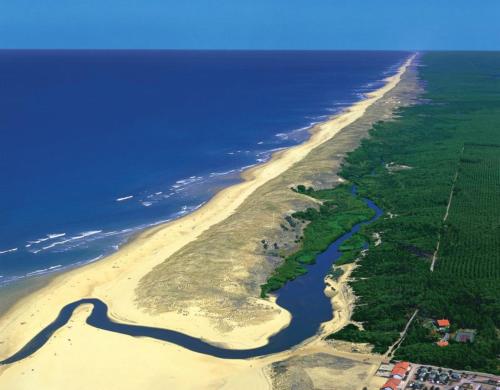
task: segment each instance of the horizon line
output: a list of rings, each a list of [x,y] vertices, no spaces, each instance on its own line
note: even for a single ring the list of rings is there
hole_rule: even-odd
[[[294,49],[246,48],[162,48],[68,48],[64,47],[46,48],[0,48],[0,51],[200,51],[234,51],[257,52],[319,52],[336,51],[353,52],[357,51],[380,52],[457,52],[500,52],[500,49],[426,49],[369,49],[364,48],[346,49],[335,48],[329,49],[304,49],[300,48]]]

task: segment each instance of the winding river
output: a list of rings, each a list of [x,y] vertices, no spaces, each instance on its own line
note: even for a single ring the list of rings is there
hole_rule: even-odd
[[[367,205],[376,213],[370,220],[355,224],[352,229],[340,237],[329,246],[327,250],[318,256],[315,264],[307,266],[308,272],[285,285],[278,293],[277,304],[291,313],[292,317],[289,326],[272,336],[267,344],[261,347],[250,349],[228,349],[210,344],[202,339],[193,337],[173,330],[115,322],[107,316],[108,309],[106,304],[99,299],[87,298],[71,303],[63,307],[55,320],[40,332],[15,354],[0,362],[0,364],[10,364],[21,360],[31,355],[41,348],[59,328],[63,327],[70,319],[75,309],[81,305],[86,304],[93,304],[93,309],[87,320],[88,325],[104,330],[136,337],[147,337],[175,344],[190,350],[220,358],[229,359],[239,359],[256,357],[285,351],[295,346],[316,334],[321,324],[332,319],[332,312],[331,301],[324,293],[324,278],[331,268],[332,264],[341,256],[340,247],[346,240],[359,231],[362,226],[373,222],[379,218],[384,212],[371,201],[364,199]]]

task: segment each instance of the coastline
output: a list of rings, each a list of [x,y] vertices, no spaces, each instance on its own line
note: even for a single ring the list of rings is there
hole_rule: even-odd
[[[29,74],[35,74],[38,63],[68,61],[68,65],[77,69],[86,58],[109,58],[110,63],[97,61],[95,72],[102,76],[102,82],[91,85],[97,92],[113,79],[116,69],[130,66],[128,59],[138,66],[149,66],[150,61],[165,64],[145,73],[145,77],[165,81],[171,77],[170,66],[177,67],[175,58],[195,62],[197,73],[211,82],[204,91],[198,89],[205,86],[197,83],[191,87],[184,83],[181,88],[195,89],[197,93],[188,95],[196,100],[206,92],[215,96],[205,103],[169,104],[143,116],[155,102],[128,100],[148,92],[148,88],[128,77],[119,80],[127,90],[127,110],[115,113],[105,110],[93,118],[98,120],[92,128],[98,131],[105,117],[119,122],[129,115],[136,119],[122,123],[122,130],[103,140],[93,131],[86,132],[83,141],[90,143],[86,147],[70,141],[50,154],[38,156],[40,172],[34,175],[32,167],[37,148],[20,160],[14,149],[7,151],[5,171],[18,160],[21,164],[24,181],[18,185],[7,176],[7,183],[12,185],[12,191],[5,192],[6,199],[21,199],[21,193],[37,193],[36,200],[23,207],[13,207],[12,220],[3,226],[0,248],[0,295],[2,285],[77,266],[111,254],[136,234],[157,224],[164,223],[191,212],[223,188],[240,181],[242,171],[255,164],[266,162],[276,150],[303,142],[309,137],[311,128],[363,98],[363,94],[382,85],[382,79],[393,74],[410,53],[404,51],[384,52],[294,52],[270,51],[246,53],[230,52],[220,54],[219,66],[204,69],[205,62],[212,63],[211,54],[204,52],[147,52],[128,51],[117,57],[111,53],[86,52],[76,56],[64,50],[51,53],[25,53],[20,57],[13,53],[2,53],[9,63],[29,59]],[[65,169],[54,160],[62,151],[75,159],[74,174],[88,175],[87,185],[70,181],[62,187],[51,172]],[[56,111],[67,104],[67,99],[56,94],[49,98],[54,114],[49,118],[37,120],[33,125],[50,123],[50,118],[59,118]],[[136,156],[144,156],[129,166],[131,160],[117,151],[130,149],[129,139],[136,139],[133,149]],[[218,68],[228,60],[240,74],[227,73],[216,81]],[[174,87],[157,84],[156,93],[165,97],[176,96]],[[14,105],[10,112],[13,118],[31,118],[36,115],[23,116]],[[48,126],[46,140],[57,135],[59,126]],[[259,74],[264,70],[271,76],[269,80],[259,77],[253,82],[253,70]],[[63,110],[62,114],[69,123],[79,114]],[[39,193],[35,185],[40,179],[45,183],[43,191]],[[204,141],[189,143],[186,134]],[[38,110],[34,101],[23,111]],[[292,63],[305,61],[311,65],[298,67]],[[30,94],[30,84],[26,83],[22,93]],[[257,104],[240,104],[246,99],[252,99]],[[55,72],[53,82],[57,84],[61,73]],[[112,86],[105,88],[106,93],[114,91]],[[142,128],[144,137],[135,137]],[[135,126],[137,118],[145,123]],[[159,142],[147,142],[151,136]],[[241,81],[234,84],[232,76]],[[84,95],[77,92],[77,100]],[[7,128],[7,139],[12,138]],[[100,150],[94,157],[93,150]]]
[[[0,334],[2,334],[0,358],[4,358],[24,344],[38,331],[54,319],[64,304],[83,297],[97,297],[106,302],[110,309],[110,316],[125,322],[172,328],[231,348],[246,348],[264,345],[269,337],[288,324],[291,315],[269,301],[258,301],[274,313],[264,324],[237,329],[229,334],[221,334],[211,328],[209,320],[196,313],[196,308],[188,308],[187,314],[172,313],[156,316],[137,310],[135,292],[138,283],[152,269],[180,249],[197,238],[208,229],[230,217],[252,193],[265,184],[282,174],[295,164],[303,159],[314,149],[330,140],[343,129],[364,115],[366,109],[395,87],[410,64],[413,55],[383,86],[352,106],[344,112],[316,126],[310,138],[302,144],[275,153],[268,162],[251,168],[242,174],[244,181],[220,191],[204,206],[190,214],[172,222],[149,229],[124,246],[117,252],[100,261],[67,272],[57,276],[46,286],[18,302],[0,318]],[[84,324],[74,325],[83,334],[91,335],[102,332],[86,329]],[[83,307],[75,316],[82,319],[85,312]],[[196,317],[196,322],[183,320],[191,317]],[[19,332],[19,324],[23,324],[23,330]],[[40,351],[41,356],[48,353]]]
[[[16,304],[20,300],[29,295],[35,293],[50,283],[52,279],[58,275],[53,273],[51,274],[43,275],[20,281],[16,283],[12,283],[1,287],[0,290],[2,297],[0,304],[0,317]]]

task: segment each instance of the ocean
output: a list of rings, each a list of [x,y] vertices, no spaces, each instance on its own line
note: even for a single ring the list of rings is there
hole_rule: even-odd
[[[362,98],[364,94],[381,86],[383,78],[393,74],[409,55],[405,52],[319,51],[0,51],[0,287],[97,260],[114,251],[141,230],[179,217],[199,207],[222,188],[239,181],[243,169],[268,160],[273,152],[304,141],[311,127]]]

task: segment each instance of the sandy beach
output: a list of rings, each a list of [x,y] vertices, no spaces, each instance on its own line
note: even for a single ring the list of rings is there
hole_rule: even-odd
[[[264,345],[270,336],[289,324],[290,314],[270,300],[258,299],[258,295],[245,297],[244,311],[248,306],[250,321],[226,319],[222,324],[216,315],[211,315],[210,308],[225,301],[216,301],[206,304],[186,298],[176,310],[152,310],[155,304],[161,307],[161,296],[148,294],[151,276],[170,266],[170,272],[178,275],[175,284],[169,283],[169,287],[188,292],[200,283],[211,284],[196,274],[179,274],[183,262],[174,262],[175,255],[232,220],[257,191],[279,178],[350,125],[362,118],[368,109],[397,87],[414,58],[412,55],[384,85],[342,113],[316,126],[308,141],[274,154],[270,161],[246,171],[242,182],[222,190],[200,209],[175,221],[147,230],[115,253],[102,260],[57,276],[46,286],[22,299],[0,318],[0,359],[4,359],[18,350],[55,318],[64,305],[85,297],[99,298],[107,304],[112,318],[124,322],[173,329],[205,340],[232,348],[249,348]],[[174,345],[149,339],[135,338],[96,329],[84,324],[90,308],[86,306],[78,309],[68,324],[57,332],[44,347],[29,358],[9,366],[0,367],[0,387],[8,389],[64,389],[71,383],[71,389],[250,388],[269,388],[272,384],[264,369],[273,362],[308,353],[333,355],[330,344],[318,339],[298,351],[288,351],[282,354],[256,359],[226,361],[195,353]],[[334,287],[337,293],[332,299],[337,314],[334,321],[324,326],[324,331],[338,330],[348,322],[353,302],[343,285],[348,273]],[[245,268],[233,260],[231,271],[227,273],[226,279],[244,280],[252,271],[253,262]],[[373,369],[379,357],[359,355],[354,358],[351,354],[339,352],[345,360],[363,362],[366,373]],[[226,292],[230,296],[249,294],[236,281],[226,280],[223,289],[215,292],[217,296]],[[83,378],[74,382],[74,377]]]

